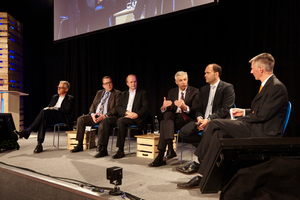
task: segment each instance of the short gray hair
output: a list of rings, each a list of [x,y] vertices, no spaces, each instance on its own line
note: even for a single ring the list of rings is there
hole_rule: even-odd
[[[275,63],[275,59],[274,58],[271,54],[267,53],[262,53],[252,58],[249,62],[250,63],[251,63],[255,64],[256,67],[258,67],[258,65],[256,65],[256,63],[258,63],[264,67],[266,71],[271,72],[273,72],[274,67]]]
[[[60,84],[64,84],[65,89],[70,89],[70,83],[67,81],[62,80],[61,82],[60,80]]]
[[[188,79],[188,76],[187,72],[182,71],[178,71],[175,75],[174,77],[176,81],[177,79],[177,77],[180,76],[184,76],[185,75]]]

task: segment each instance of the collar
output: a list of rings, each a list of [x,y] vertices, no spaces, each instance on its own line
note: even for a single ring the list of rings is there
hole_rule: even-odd
[[[270,78],[273,74],[271,74],[265,81],[261,83],[261,85],[263,88],[266,83]]]
[[[216,86],[217,89],[219,82],[220,84],[220,80],[219,78],[218,82],[217,82],[213,85],[210,84],[210,87],[215,86]]]

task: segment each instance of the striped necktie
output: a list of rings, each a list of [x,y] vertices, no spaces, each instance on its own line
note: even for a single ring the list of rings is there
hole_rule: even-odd
[[[105,95],[106,95],[103,100],[100,106],[99,113],[102,114],[103,114],[104,106],[105,103],[108,97],[108,92],[106,92]]]

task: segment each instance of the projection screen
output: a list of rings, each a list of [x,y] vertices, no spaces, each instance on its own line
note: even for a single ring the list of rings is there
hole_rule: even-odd
[[[128,23],[133,23],[137,21],[166,14],[204,5],[216,4],[219,0],[54,0],[54,41],[95,31],[111,27]]]

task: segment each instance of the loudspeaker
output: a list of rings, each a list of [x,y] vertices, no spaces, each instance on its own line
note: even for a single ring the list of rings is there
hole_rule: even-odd
[[[18,137],[14,132],[15,128],[14,122],[12,117],[11,113],[0,113],[0,152],[11,149],[19,149],[19,144],[17,143]]]
[[[203,193],[216,193],[222,189],[231,179],[237,171],[238,169],[247,167],[262,163],[268,161],[272,158],[277,157],[282,157],[300,159],[300,138],[277,138],[253,138],[241,139],[225,138],[219,139],[219,143],[218,148],[216,148],[213,154],[209,160],[207,167],[204,172],[203,177],[200,183],[200,191]]]

